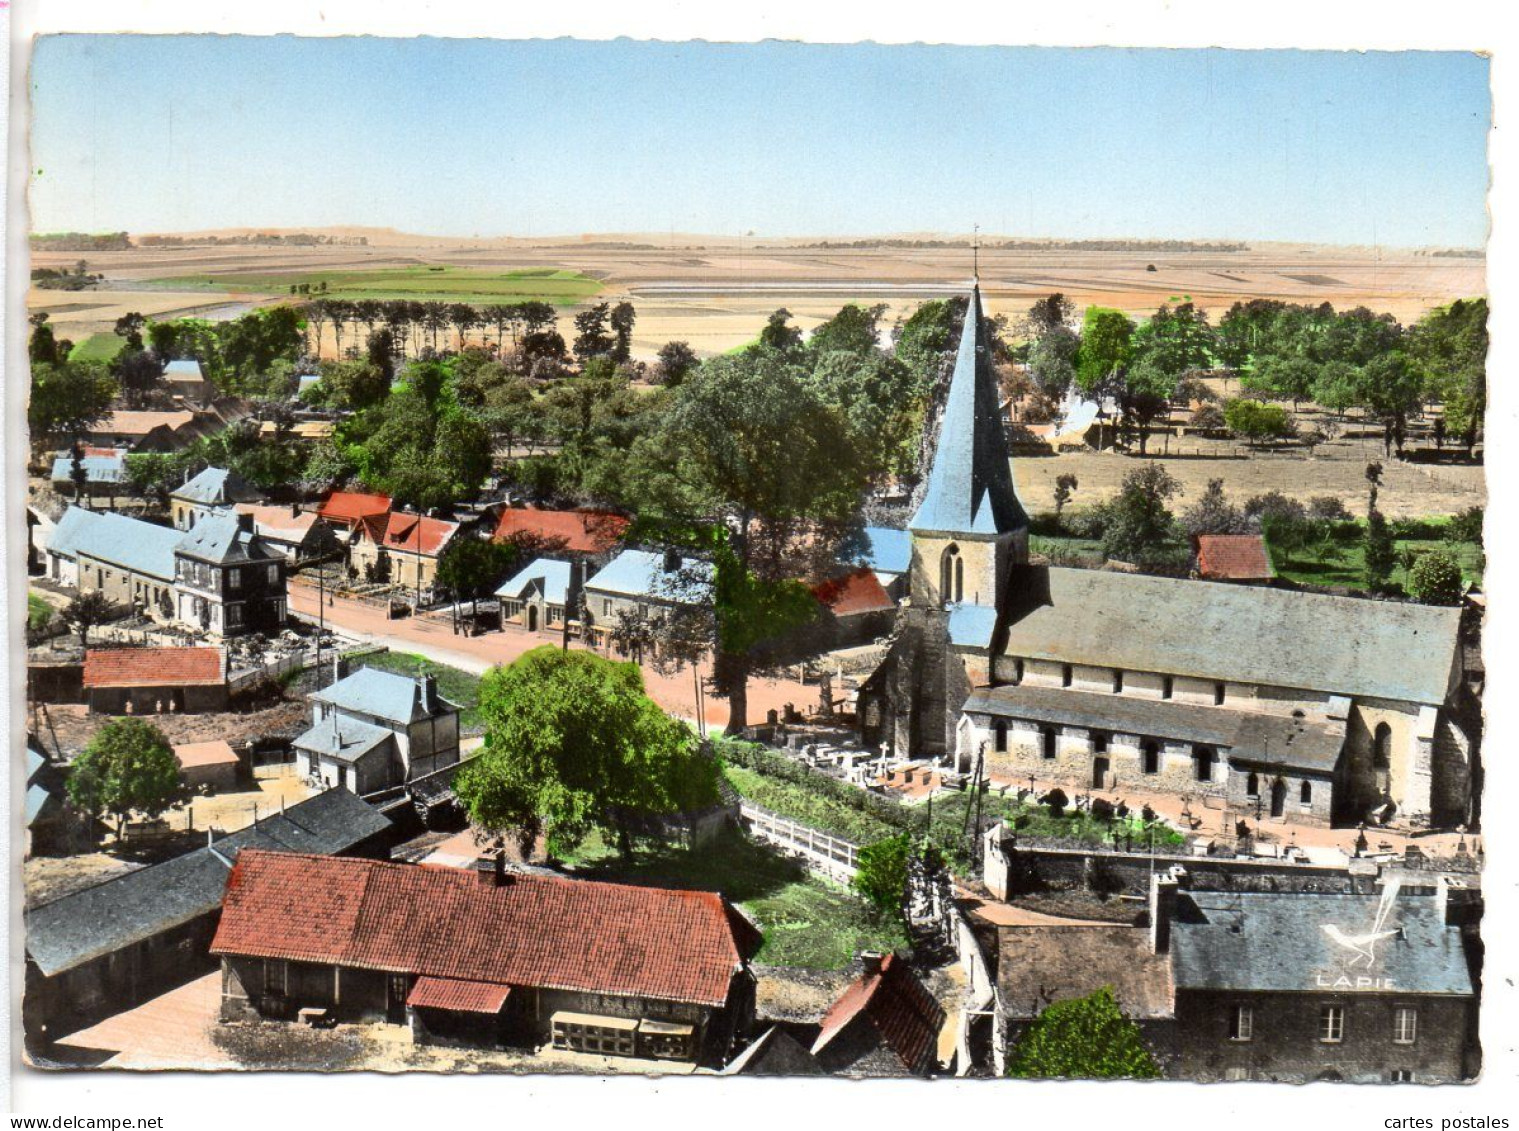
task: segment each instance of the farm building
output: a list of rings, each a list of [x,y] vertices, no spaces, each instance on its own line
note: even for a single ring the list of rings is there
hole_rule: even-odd
[[[748,964],[761,939],[754,926],[717,893],[665,890],[508,871],[499,852],[470,870],[247,851],[229,876],[222,918],[211,949],[223,962],[223,1018],[294,1017],[300,1009],[323,1009],[340,1018],[408,1024],[416,1042],[542,1045],[589,1053],[722,1064],[754,1017],[755,981]]]
[[[819,1033],[809,1053],[826,1072],[863,1076],[933,1075],[940,1067],[938,1052],[939,1038],[947,1019],[944,1009],[904,961],[893,954],[864,956],[864,973],[845,990],[824,1016]]]
[[[116,447],[81,446],[79,464],[84,476],[84,490],[90,495],[119,493],[124,490],[128,480],[126,461],[127,449]],[[74,453],[70,451],[63,451],[56,454],[52,464],[50,479],[54,490],[71,498],[76,490]]]
[[[28,734],[25,753],[26,787],[24,798],[24,858],[30,858],[34,852],[45,854],[55,847],[66,835],[66,809],[63,766],[51,760],[35,736]]]
[[[240,760],[229,744],[222,739],[173,746],[173,751],[181,770],[181,778],[187,788],[209,792],[234,789],[237,784]]]
[[[208,647],[136,647],[88,650],[85,655],[83,681],[87,703],[92,712],[112,715],[216,712],[226,709],[228,698],[225,651]]]
[[[237,472],[208,466],[169,494],[172,525],[178,530],[189,531],[200,521],[214,514],[220,514],[236,504],[262,501],[262,495]]]
[[[827,615],[831,631],[827,647],[846,647],[865,643],[890,633],[898,607],[871,568],[863,566],[813,586],[810,591]]]
[[[351,793],[329,790],[187,854],[122,876],[31,909],[25,913],[26,978],[23,1017],[29,1039],[51,1040],[134,1005],[214,968],[208,948],[216,927],[229,871],[244,849],[324,855],[380,855],[389,849],[390,822]]]
[[[1014,484],[981,317],[980,291],[973,290],[922,503],[910,523],[910,590],[889,655],[860,690],[858,715],[862,742],[888,745],[897,757],[944,758],[958,771],[1101,790],[1148,790],[1202,796],[1268,820],[1352,823],[1368,819],[1451,826],[1469,820],[1479,735],[1462,697],[1459,609],[1347,598],[1263,587],[1028,564],[1028,520]]]
[[[440,696],[433,676],[410,677],[366,667],[309,696],[313,709],[313,726],[293,741],[298,765],[309,776],[320,779],[328,786],[365,795],[389,789],[459,762],[459,707]]]

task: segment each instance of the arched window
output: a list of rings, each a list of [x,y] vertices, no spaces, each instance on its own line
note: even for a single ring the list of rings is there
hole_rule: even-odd
[[[957,603],[963,600],[963,582],[964,574],[963,563],[957,546],[952,544],[945,549],[941,558],[940,585],[941,600],[945,603]]]
[[[1390,777],[1392,734],[1390,726],[1384,722],[1378,724],[1374,732],[1372,756],[1376,789],[1381,793],[1387,793],[1390,788]]]
[[[1300,803],[1305,806],[1311,805],[1312,801],[1312,790],[1311,783],[1305,780],[1301,783],[1300,790]]]
[[[998,752],[1006,752],[1008,748],[1007,743],[1008,729],[1006,721],[998,721],[994,726],[995,749]]]
[[[1252,772],[1247,776],[1246,789],[1247,796],[1256,797],[1259,795],[1259,779],[1256,773]]]

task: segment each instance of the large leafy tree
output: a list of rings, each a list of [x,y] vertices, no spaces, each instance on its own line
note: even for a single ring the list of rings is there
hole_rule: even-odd
[[[817,606],[800,601],[798,579],[816,577],[837,560],[840,545],[859,534],[859,501],[869,466],[841,412],[820,397],[802,369],[774,351],[760,348],[709,360],[674,393],[657,429],[638,444],[629,469],[645,513],[682,528],[704,530],[716,564],[714,685],[730,702],[730,732],[747,725],[747,684],[757,664],[754,645],[798,628],[800,615],[815,616]]]
[[[636,664],[615,662],[588,652],[542,647],[526,653],[509,666],[492,669],[481,682],[480,709],[486,727],[483,751],[460,771],[454,786],[474,822],[492,831],[517,833],[528,844],[544,831],[555,851],[570,850],[595,828],[611,833],[625,857],[632,853],[632,834],[640,818],[664,816],[712,804],[717,798],[715,762],[699,748],[689,727],[666,714],[645,693],[641,672]]]
[[[1076,383],[1081,392],[1088,397],[1101,395],[1115,379],[1120,376],[1131,360],[1134,323],[1121,311],[1091,305],[1085,312],[1076,366]]]
[[[451,539],[439,558],[437,569],[437,584],[452,593],[456,601],[470,600],[475,606],[479,599],[493,591],[505,578],[521,556],[517,547],[510,543],[500,543],[477,537],[462,536]]]
[[[1086,997],[1053,1003],[1044,1009],[1013,1046],[1006,1075],[1023,1078],[1148,1079],[1160,1077],[1160,1069],[1144,1042],[1138,1026],[1122,1014],[1110,987],[1103,987]]]
[[[768,317],[765,327],[761,330],[758,343],[761,347],[785,355],[793,354],[801,348],[803,336],[801,329],[791,324],[792,315],[789,310],[782,308],[775,311]]]
[[[1159,464],[1149,463],[1125,475],[1118,496],[1105,507],[1106,526],[1103,537],[1103,552],[1106,557],[1146,565],[1161,561],[1176,540],[1176,523],[1166,503],[1181,492],[1181,484]]]
[[[124,611],[107,597],[104,591],[96,589],[77,594],[60,613],[61,618],[79,637],[81,647],[87,647],[90,632],[95,628],[119,619]]]
[[[1486,408],[1486,357],[1488,350],[1488,306],[1485,298],[1461,300],[1428,313],[1408,333],[1406,341],[1408,355],[1423,377],[1427,394],[1443,403],[1445,429],[1449,434],[1461,437],[1469,451],[1474,445]]]
[[[806,380],[821,401],[839,412],[849,429],[853,445],[867,463],[873,477],[910,470],[915,461],[922,402],[927,390],[903,362],[878,353],[854,354],[843,350],[820,355]]]
[[[909,862],[912,855],[912,838],[904,833],[862,847],[857,854],[857,871],[850,884],[883,916],[900,919],[907,893]]]
[[[155,726],[141,719],[127,717],[110,720],[91,738],[83,754],[71,765],[66,787],[71,804],[92,815],[108,814],[117,818],[119,836],[130,813],[137,812],[154,818],[171,804],[180,790],[180,767],[167,737]]]
[[[842,351],[860,355],[875,353],[879,348],[879,323],[886,309],[884,303],[865,308],[851,303],[841,308],[837,314],[817,327],[806,342],[808,350],[818,356],[837,351]]]
[[[33,364],[31,371],[32,382],[28,413],[28,422],[34,439],[79,438],[92,425],[107,416],[118,389],[102,364],[65,361],[57,365]]]

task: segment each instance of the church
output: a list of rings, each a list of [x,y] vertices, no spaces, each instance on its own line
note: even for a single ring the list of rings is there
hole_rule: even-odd
[[[1018,496],[977,287],[971,294],[922,501],[908,525],[912,548],[909,584],[886,659],[860,690],[860,738],[899,757],[939,759],[958,772],[1084,791],[1186,794],[1278,819],[1354,825],[1376,812],[1403,826],[1452,826],[1470,820],[1479,711],[1463,681],[1459,609],[1192,580],[1029,564],[1029,518]]]

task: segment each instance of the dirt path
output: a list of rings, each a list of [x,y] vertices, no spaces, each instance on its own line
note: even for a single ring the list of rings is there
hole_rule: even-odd
[[[532,633],[514,628],[470,638],[455,634],[449,626],[415,619],[389,620],[384,611],[354,601],[330,597],[324,618],[329,627],[362,641],[387,645],[394,650],[421,654],[436,662],[479,674],[498,664],[509,663],[532,648],[560,645],[559,634]],[[748,719],[752,725],[764,722],[767,710],[781,710],[787,702],[806,709],[816,705],[819,691],[796,680],[752,679],[749,686]],[[647,691],[664,709],[681,718],[693,719],[698,715],[693,674],[688,667],[666,676],[645,665],[643,669]],[[315,621],[318,613],[318,593],[307,585],[289,587],[289,611],[307,621]],[[707,726],[722,729],[728,718],[728,702],[704,695]],[[709,673],[704,666],[699,672],[704,680]]]

